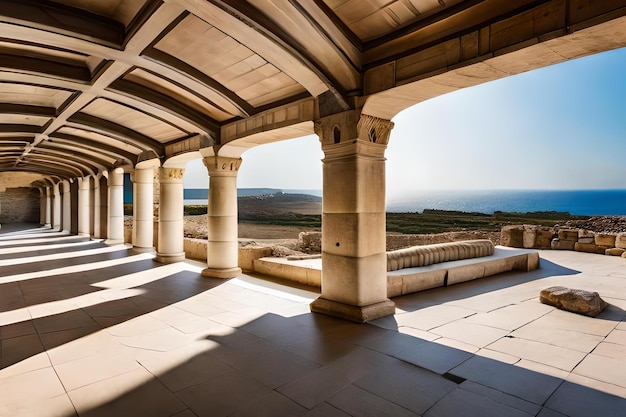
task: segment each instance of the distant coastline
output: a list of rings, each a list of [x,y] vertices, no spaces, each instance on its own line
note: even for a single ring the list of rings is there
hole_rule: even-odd
[[[477,213],[492,214],[496,212],[547,212],[552,211],[569,213],[573,215],[599,216],[604,215],[626,215],[626,189],[619,190],[464,190],[452,191],[448,190],[436,191],[431,190],[410,192],[406,196],[389,198],[387,204],[387,211],[393,213],[412,212],[420,213],[428,209],[459,211],[469,213]],[[322,190],[308,190],[261,188],[242,188],[238,190],[238,196],[250,196],[280,193],[293,194],[304,194],[322,196]],[[208,189],[185,189],[185,205],[207,205]]]

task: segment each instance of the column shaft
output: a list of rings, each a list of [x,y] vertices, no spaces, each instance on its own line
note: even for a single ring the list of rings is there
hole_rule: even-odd
[[[115,244],[124,244],[124,219],[123,196],[123,176],[124,172],[122,168],[116,168],[109,172],[108,201],[108,220],[107,239],[105,243],[112,245]]]
[[[238,265],[238,240],[237,175],[241,162],[241,158],[229,158],[213,156],[204,159],[204,163],[208,170],[210,178],[207,217],[208,224],[207,245],[207,268],[201,272],[203,276],[218,278],[230,278],[241,275],[242,272]]]
[[[71,188],[69,180],[64,180],[63,183],[62,206],[62,227],[64,231],[70,232],[71,230],[72,219],[71,218]]]
[[[89,177],[78,178],[78,235],[88,237],[91,235],[90,228],[91,204],[90,191],[90,182]]]
[[[184,246],[184,230],[183,226],[184,216],[183,168],[159,168],[160,190],[160,197],[157,252],[156,261],[164,263],[171,263],[180,261],[185,259]]]
[[[46,209],[45,218],[45,226],[51,227],[52,225],[52,191],[51,187],[46,187],[46,206],[45,211]]]
[[[134,196],[133,217],[133,246],[135,251],[144,252],[150,252],[154,250],[153,243],[153,187],[154,169],[150,167],[143,169],[135,169],[133,177]]]
[[[61,221],[61,204],[60,183],[55,183],[53,186],[53,217],[52,221],[53,229],[61,231],[62,230]]]

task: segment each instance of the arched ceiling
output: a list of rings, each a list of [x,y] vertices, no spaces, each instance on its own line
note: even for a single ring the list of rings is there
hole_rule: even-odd
[[[23,172],[58,179],[92,175],[119,166],[133,166],[141,160],[168,157],[168,148],[191,151],[227,143],[226,132],[240,133],[236,125],[276,109],[290,109],[304,100],[314,101],[313,118],[362,106],[369,95],[380,93],[454,68],[477,62],[536,43],[626,15],[626,0],[152,0],[0,0],[0,172]]]

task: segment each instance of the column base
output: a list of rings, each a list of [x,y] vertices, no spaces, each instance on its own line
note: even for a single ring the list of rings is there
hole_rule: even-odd
[[[225,279],[232,278],[242,275],[242,269],[238,267],[232,268],[223,268],[225,269],[217,268],[207,268],[203,270],[201,274],[205,277]]]
[[[132,249],[133,252],[138,253],[156,253],[155,247],[141,247],[133,246]]]
[[[354,306],[326,299],[320,297],[310,304],[310,308],[312,312],[320,313],[360,323],[366,322],[383,317],[389,316],[395,314],[395,303],[388,299],[384,301],[364,306]]]
[[[154,260],[160,263],[167,264],[183,261],[187,258],[185,258],[185,253],[173,254],[162,254],[157,252],[155,257]]]
[[[122,239],[108,239],[104,241],[105,244],[111,246],[124,244],[124,240]]]

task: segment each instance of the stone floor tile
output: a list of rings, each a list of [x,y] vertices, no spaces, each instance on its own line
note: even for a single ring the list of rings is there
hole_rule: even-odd
[[[308,411],[304,416],[309,417],[351,417],[350,415],[327,403],[323,402],[314,408]]]
[[[243,410],[252,404],[273,393],[273,391],[264,385],[239,372],[235,372],[221,376],[223,377],[215,378],[198,385],[182,390],[175,394],[196,414],[201,417],[205,416],[218,417],[231,415],[239,410]]]
[[[112,354],[126,349],[116,338],[103,331],[88,334],[81,337],[76,337],[81,329],[74,329],[70,330],[50,333],[40,335],[43,343],[47,350],[48,355],[52,364],[56,365],[93,355],[105,353]],[[64,340],[64,344],[59,344],[59,340]]]
[[[7,326],[21,323],[26,322],[30,322],[32,318],[27,308],[24,308],[16,310],[12,310],[0,312],[0,326]]]
[[[67,392],[80,417],[99,417],[122,416],[145,417],[169,417],[188,408],[155,378],[144,369],[140,367],[132,371]]]
[[[298,417],[306,415],[308,411],[307,409],[294,402],[274,391],[270,393],[270,394],[251,404],[230,414],[229,417]]]
[[[534,416],[534,414],[530,414],[493,400],[487,397],[459,388],[451,392],[438,402],[424,414],[424,417],[448,417],[452,416],[475,417],[500,417],[504,416],[511,417],[527,417]]]
[[[555,309],[555,310],[537,320],[534,324],[553,329],[567,330],[582,333],[606,337],[616,326],[616,321],[597,319],[565,311]]]
[[[0,370],[0,378],[4,378],[45,368],[51,367],[52,365],[48,356],[46,352],[43,352],[30,356],[27,358]],[[0,350],[0,352],[0,358],[2,355]]]
[[[538,417],[568,417],[558,412],[557,412],[544,407],[539,413],[537,416]]]
[[[585,353],[548,344],[525,339],[505,337],[488,346],[489,349],[494,350],[525,359],[544,364],[568,371],[570,371],[585,357]]]
[[[477,351],[475,355],[479,356],[497,361],[508,364],[515,364],[519,362],[521,358],[514,356],[510,355],[500,352],[496,351],[486,348]]]
[[[532,361],[526,359],[522,359],[514,365],[531,371],[561,379],[566,380],[569,376],[571,372],[551,366],[545,364]]]
[[[512,337],[524,339],[575,350],[587,353],[591,352],[599,343],[603,341],[604,337],[596,335],[567,330],[551,328],[538,323],[534,322],[520,328],[511,333]]]
[[[397,329],[399,333],[408,335],[426,341],[433,341],[441,337],[440,336],[429,332],[405,326],[402,326]]]
[[[536,320],[553,310],[554,308],[543,304],[528,302],[510,305],[485,313],[479,313],[466,319],[467,322],[496,328],[511,331],[515,330],[527,324]]]
[[[464,308],[451,305],[441,305],[429,307],[415,312],[411,312],[395,315],[398,326],[405,326],[427,331],[456,320],[474,315],[475,311]]]
[[[604,341],[608,343],[612,343],[621,345],[626,346],[626,330],[613,330],[606,338]]]
[[[497,402],[532,415],[536,415],[541,410],[541,406],[529,402],[494,389],[469,381],[465,381],[460,384],[460,388],[485,397]]]
[[[39,353],[44,352],[44,348],[37,334],[29,334],[31,335],[20,336],[0,341],[1,357],[1,368],[5,368],[26,359]]]
[[[608,343],[602,342],[594,349],[593,354],[610,357],[619,360],[626,362],[626,345],[616,344],[612,343]]]
[[[352,385],[348,386],[327,400],[328,403],[354,417],[378,416],[383,417],[387,416],[400,417],[418,417],[419,415],[392,402]]]
[[[59,314],[47,315],[46,316],[32,320],[38,333],[43,333],[52,332],[73,329],[81,327],[95,332],[101,328],[88,314],[81,310],[74,310]],[[35,312],[35,307],[30,307],[29,309],[34,317],[39,313]]]
[[[0,372],[0,416],[21,416],[28,417],[44,415],[55,415],[49,411],[54,411],[63,416],[65,411],[71,416],[74,411],[65,395],[65,391],[55,372],[51,367],[45,368],[9,376],[4,376],[4,370]]]
[[[293,381],[319,368],[320,365],[296,355],[288,351],[279,349],[273,349],[264,354],[256,356],[233,366],[241,372],[261,382],[271,388],[276,388]]]
[[[626,399],[618,397],[566,381],[555,392],[546,403],[545,407],[571,417],[608,416],[617,416],[624,415],[624,410],[626,410]]]
[[[436,374],[410,364],[400,361],[394,361],[386,366],[370,373],[355,381],[354,385],[389,401],[399,405],[417,414],[421,415],[440,399],[456,388],[456,384]]]
[[[327,340],[322,337],[317,337],[297,343],[283,346],[284,349],[318,364],[322,365],[326,365],[347,355],[355,349],[354,345],[344,342],[334,341],[333,339]]]
[[[131,319],[113,327],[106,329],[107,333],[113,336],[126,337],[131,336],[135,336],[140,334],[168,328],[171,327],[162,321],[148,315],[145,315]]]
[[[396,361],[387,356],[362,348],[356,347],[352,352],[298,379],[278,388],[279,392],[307,408],[311,409],[327,399],[348,385],[367,374]]]
[[[471,353],[439,344],[435,342],[427,342],[420,344],[414,348],[407,349],[396,354],[395,357],[402,360],[432,371],[439,374],[443,374],[472,357]]]
[[[169,326],[168,327],[132,336],[117,337],[117,340],[122,344],[129,347],[150,350],[163,351],[167,351],[179,348],[192,343],[193,339],[192,335],[187,335]]]
[[[589,354],[582,361],[573,371],[573,373],[602,381],[626,388],[626,361],[598,355],[594,354]]]
[[[507,335],[509,331],[473,323],[467,323],[463,320],[458,320],[430,330],[431,333],[434,333],[444,337],[461,341],[478,347],[484,347]]]
[[[450,374],[503,392],[520,398],[538,405],[543,404],[558,387],[562,383],[561,379],[545,375],[514,366],[478,356],[474,356],[457,367],[451,370]]]
[[[445,346],[469,353],[475,353],[480,349],[476,346],[454,339],[442,337],[443,338],[436,339],[435,342],[440,345]]]
[[[105,352],[82,358],[56,365],[54,367],[66,390],[69,391],[100,381],[105,380],[130,371],[140,368],[140,365],[124,351],[119,351],[115,353]]]
[[[210,354],[215,345],[206,341],[204,343],[200,342],[167,352],[159,352],[151,351],[140,354],[136,358],[139,364],[160,380],[169,390],[174,392],[200,384],[210,379],[220,377],[235,370]]]
[[[173,415],[170,417],[196,417],[198,416],[189,409],[186,409]]]
[[[602,392],[615,396],[623,398],[626,398],[626,388],[588,377],[573,373],[570,373],[566,380],[569,382]]]

